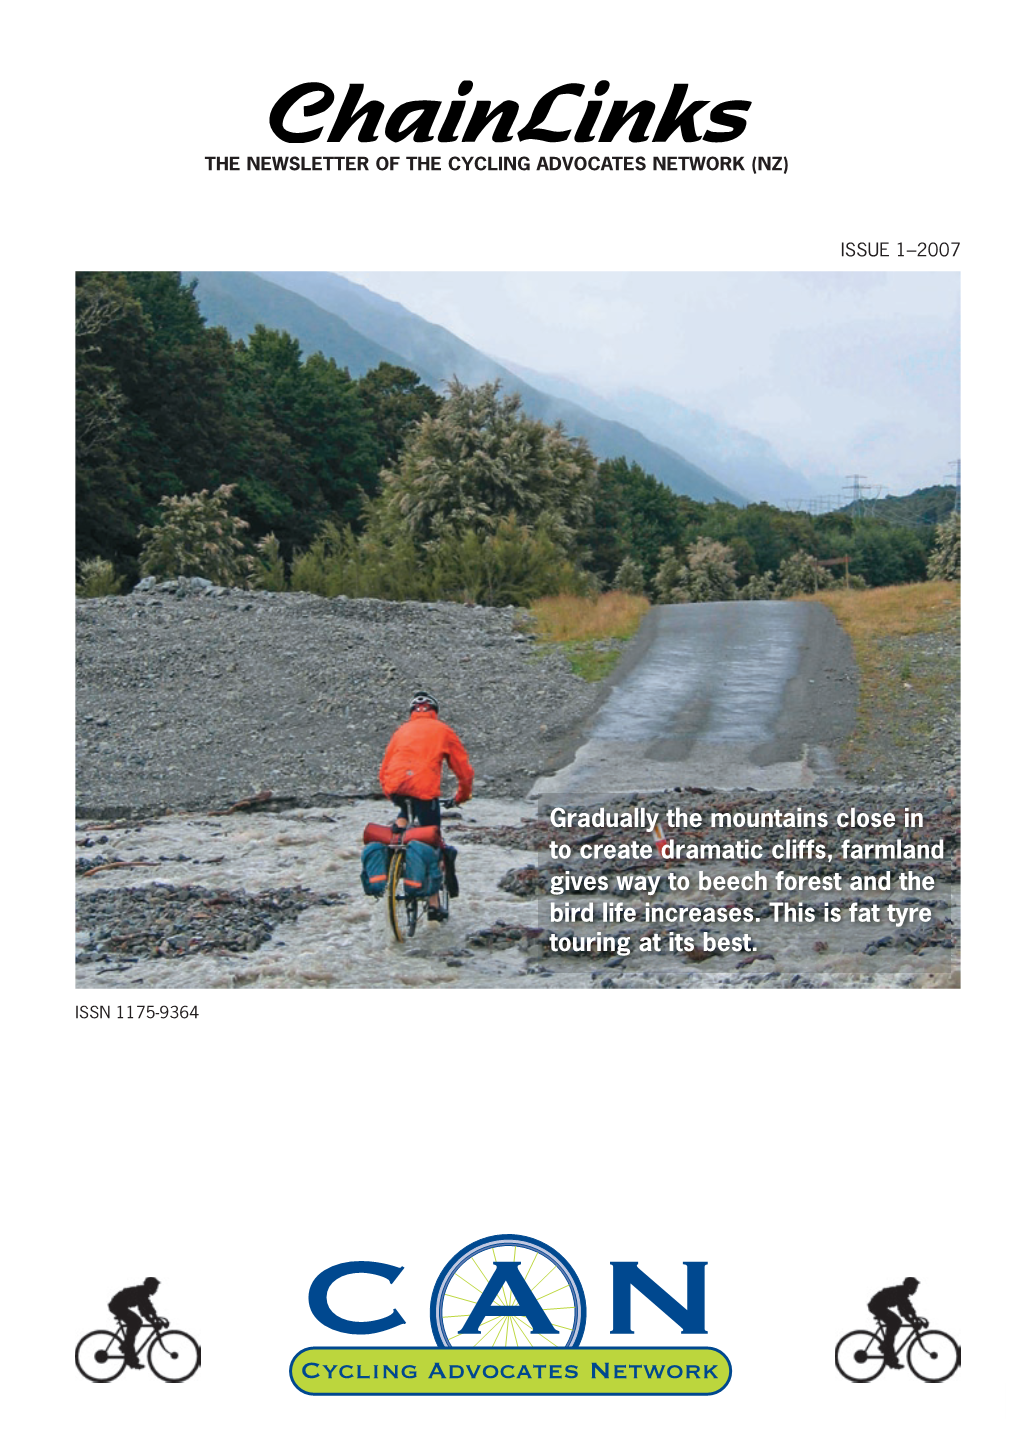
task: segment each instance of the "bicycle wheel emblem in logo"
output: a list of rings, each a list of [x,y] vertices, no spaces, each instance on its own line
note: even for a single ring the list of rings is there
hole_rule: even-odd
[[[586,1304],[579,1278],[564,1257],[541,1241],[516,1234],[500,1234],[478,1240],[454,1256],[439,1275],[431,1298],[430,1323],[437,1345],[450,1348],[507,1347],[547,1349],[579,1346],[585,1328]]]

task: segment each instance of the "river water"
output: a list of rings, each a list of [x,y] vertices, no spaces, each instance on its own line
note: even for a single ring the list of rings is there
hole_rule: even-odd
[[[498,880],[508,869],[533,863],[535,854],[470,843],[471,827],[517,824],[534,810],[513,800],[474,800],[464,809],[464,822],[447,822],[443,832],[459,848],[458,869],[461,891],[445,924],[420,924],[415,936],[401,946],[391,940],[382,901],[364,896],[360,881],[361,835],[366,822],[389,820],[389,810],[380,802],[358,802],[346,807],[220,816],[197,814],[173,815],[114,828],[97,823],[78,828],[78,840],[90,835],[97,853],[126,862],[157,862],[150,865],[107,870],[76,880],[77,891],[148,886],[198,885],[214,890],[258,892],[299,886],[317,893],[342,893],[349,899],[337,906],[309,906],[296,921],[280,924],[269,941],[248,954],[196,953],[182,957],[141,958],[127,971],[104,971],[89,961],[76,966],[79,987],[282,987],[507,986],[526,979],[526,959],[517,948],[494,952],[466,947],[467,936],[498,919],[530,927],[537,923],[537,904],[498,890]],[[575,968],[556,984],[589,985],[589,972]]]

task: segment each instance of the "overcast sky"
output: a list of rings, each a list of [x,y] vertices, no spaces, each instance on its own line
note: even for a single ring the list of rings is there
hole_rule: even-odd
[[[582,383],[604,395],[633,385],[653,391],[768,439],[783,459],[823,487],[855,471],[895,493],[941,482],[959,455],[959,277],[949,273],[345,273],[348,277],[438,323],[489,354]]]

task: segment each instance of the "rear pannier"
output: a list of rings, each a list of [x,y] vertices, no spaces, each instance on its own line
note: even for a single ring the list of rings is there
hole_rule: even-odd
[[[421,841],[410,841],[407,846],[405,859],[404,886],[409,895],[418,894],[425,897],[431,896],[439,891],[441,882],[439,853],[437,849]]]
[[[363,848],[361,862],[361,876],[364,892],[371,896],[381,895],[385,890],[388,872],[390,852],[388,846],[381,841],[371,841]]]

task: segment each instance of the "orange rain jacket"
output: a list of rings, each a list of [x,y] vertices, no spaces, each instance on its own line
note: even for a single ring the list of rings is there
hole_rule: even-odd
[[[417,711],[395,731],[385,751],[379,774],[381,786],[387,796],[405,796],[423,800],[435,800],[441,793],[443,760],[447,761],[459,781],[456,799],[458,803],[471,798],[474,772],[465,749],[457,734],[431,711]]]

